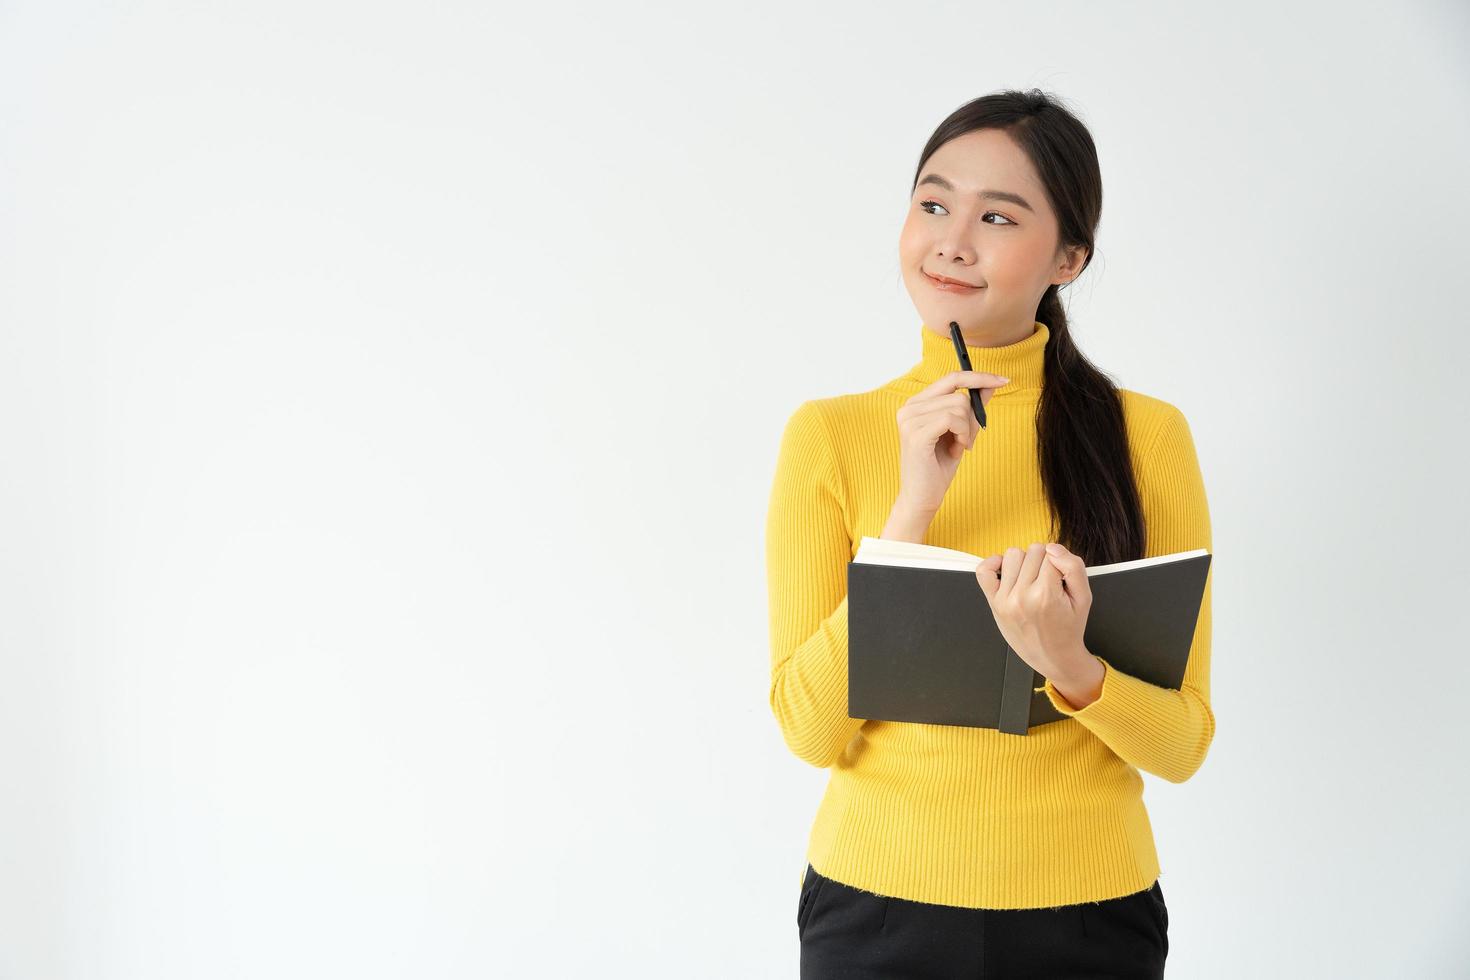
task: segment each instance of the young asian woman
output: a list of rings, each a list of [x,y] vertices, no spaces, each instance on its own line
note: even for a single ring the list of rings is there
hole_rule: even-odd
[[[1116,385],[1076,349],[1059,295],[1090,263],[1101,210],[1101,178],[1094,143],[1085,126],[1053,95],[1033,90],[995,92],[962,105],[939,125],[921,152],[899,240],[900,274],[920,316],[919,359],[907,371],[873,390],[802,402],[783,431],[765,528],[771,635],[771,708],[792,754],[830,774],[811,832],[796,905],[802,978],[855,977],[1160,977],[1168,949],[1168,915],[1140,771],[1182,783],[1201,767],[1215,732],[1209,689],[1211,613],[1208,577],[1183,686],[1175,692],[1129,676],[1086,649],[1086,567],[1211,546],[1208,504],[1189,424],[1177,406]],[[989,556],[976,570],[976,592],[1017,654],[1046,679],[1037,692],[1066,716],[1019,737],[991,730],[853,718],[847,714],[846,566],[864,535],[927,543]],[[957,322],[972,369],[962,371],[948,330]],[[970,398],[977,389],[988,421],[982,430]]]

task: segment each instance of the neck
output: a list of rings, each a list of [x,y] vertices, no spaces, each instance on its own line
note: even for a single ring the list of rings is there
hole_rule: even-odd
[[[1048,325],[1034,320],[1030,335],[1015,342],[996,346],[975,346],[968,337],[965,344],[972,370],[1000,375],[1010,379],[1009,383],[997,389],[992,398],[1024,390],[1039,389],[1043,386],[1045,351],[1050,335]],[[921,359],[905,376],[926,385],[946,374],[961,369],[947,326],[941,332],[924,323],[921,327]]]

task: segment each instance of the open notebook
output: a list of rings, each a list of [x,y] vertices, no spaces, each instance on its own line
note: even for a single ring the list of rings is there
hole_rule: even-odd
[[[1023,735],[1033,726],[1064,719],[1040,689],[1045,679],[1008,648],[974,573],[983,557],[952,549],[865,536],[848,568],[849,717],[979,727]],[[1176,691],[1182,685],[1212,555],[1205,548],[1087,568],[1093,599],[1083,640],[1089,650],[1123,672]]]

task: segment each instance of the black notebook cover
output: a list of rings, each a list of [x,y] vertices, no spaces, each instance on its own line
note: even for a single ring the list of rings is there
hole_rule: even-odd
[[[1039,689],[1045,680],[1007,646],[973,571],[888,565],[853,561],[848,564],[849,717],[979,727],[1024,735],[1030,727],[1066,718]],[[1186,552],[1184,557],[1159,563],[1088,574],[1093,599],[1083,637],[1087,649],[1122,671],[1156,685],[1178,690],[1182,685],[1212,554]]]

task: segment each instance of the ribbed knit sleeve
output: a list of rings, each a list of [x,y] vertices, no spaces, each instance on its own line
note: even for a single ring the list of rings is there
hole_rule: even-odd
[[[848,716],[848,640],[846,568],[853,551],[845,517],[845,493],[819,405],[809,400],[798,407],[788,420],[780,444],[768,509],[766,541],[771,647],[770,705],[789,748],[797,757],[822,769],[832,765],[864,722]]]
[[[1101,658],[1106,669],[1100,698],[1080,710],[1072,707],[1049,680],[1042,687],[1056,709],[1082,723],[1124,761],[1176,784],[1189,779],[1201,766],[1214,736],[1215,720],[1210,703],[1211,607],[1212,568],[1206,577],[1200,611],[1181,689],[1177,691],[1154,685],[1118,670]],[[1137,477],[1146,527],[1145,557],[1211,547],[1211,529],[1205,489],[1190,428],[1182,412],[1173,407],[1142,461]]]

